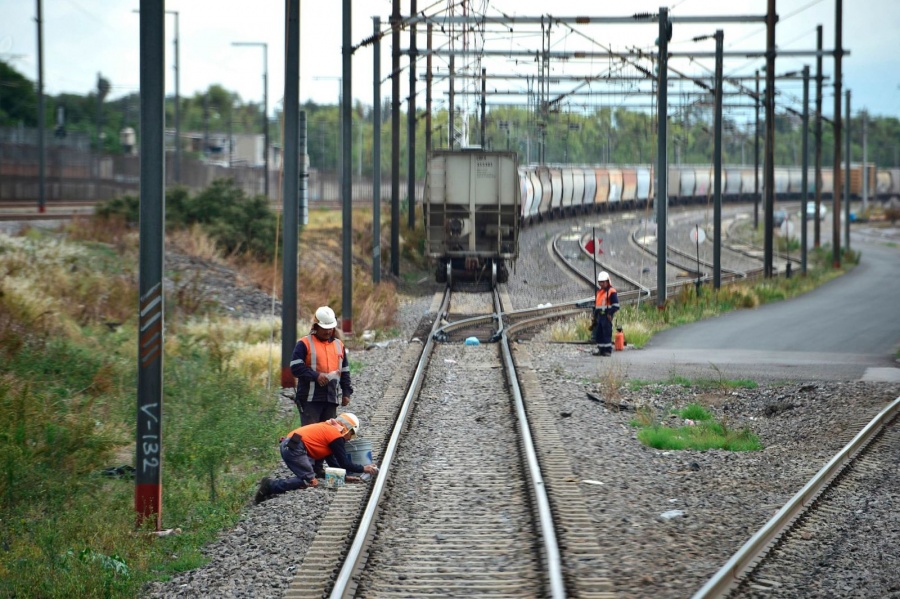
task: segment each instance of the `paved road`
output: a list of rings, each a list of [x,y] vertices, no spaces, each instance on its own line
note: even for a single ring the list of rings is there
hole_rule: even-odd
[[[900,382],[900,363],[894,357],[900,342],[900,229],[878,230],[860,227],[851,230],[851,248],[862,252],[862,262],[849,273],[801,297],[766,305],[754,310],[737,311],[712,319],[668,330],[654,337],[644,350],[621,352],[614,357],[626,366],[630,378],[660,380],[675,375],[693,378],[716,378],[791,381],[813,380],[834,381],[860,380]]]

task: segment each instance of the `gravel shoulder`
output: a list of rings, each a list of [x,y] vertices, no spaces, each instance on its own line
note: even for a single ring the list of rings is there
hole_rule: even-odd
[[[870,417],[900,394],[900,384],[856,381],[761,380],[758,389],[697,388],[663,383],[668,375],[642,379],[647,383],[632,389],[626,382],[642,377],[621,362],[590,357],[587,346],[528,342],[538,376],[558,408],[558,430],[574,466],[571,480],[549,482],[569,485],[587,499],[608,574],[619,597],[683,598],[691,595],[837,451],[852,438]],[[251,492],[241,521],[205,549],[209,564],[147,587],[143,597],[283,597],[334,496],[326,489],[309,489],[285,494],[255,507]],[[670,410],[699,402],[731,428],[748,428],[758,436],[764,448],[757,452],[695,451],[659,451],[642,446],[631,423],[635,408],[642,408],[660,422],[676,422]],[[375,411],[401,355],[424,320],[433,319],[433,282],[415,285],[416,292],[403,296],[398,317],[399,339],[353,353],[363,368],[354,378],[353,409],[365,423]],[[516,308],[587,298],[591,291],[555,267],[545,247],[555,231],[571,227],[566,222],[522,231],[520,257],[507,288]],[[226,301],[250,315],[265,302],[264,314],[270,311],[271,301],[254,293],[254,299],[234,298]],[[896,531],[860,551],[893,552],[898,539]],[[241,287],[225,275],[217,285],[230,285],[236,294]],[[281,464],[273,466],[278,477],[289,473]],[[886,579],[900,586],[900,572]],[[287,399],[281,398],[285,409],[295,409]]]

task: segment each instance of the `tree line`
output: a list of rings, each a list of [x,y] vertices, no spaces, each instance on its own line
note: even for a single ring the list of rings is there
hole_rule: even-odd
[[[544,162],[583,164],[644,164],[656,161],[656,114],[619,107],[599,107],[588,110],[562,109],[541,113],[525,106],[495,106],[486,111],[483,141],[479,113],[469,118],[469,144],[517,152],[520,163],[540,161],[542,147]],[[122,153],[118,132],[129,126],[140,135],[138,92],[107,100],[111,83],[99,76],[97,87],[84,95],[62,94],[45,97],[45,126],[59,135],[77,132],[90,136],[92,147],[111,154]],[[182,132],[226,134],[262,133],[263,121],[261,103],[244,102],[238,94],[214,83],[205,91],[180,98],[179,108]],[[667,142],[669,164],[707,164],[713,159],[713,114],[710,106],[670,105]],[[341,160],[340,107],[307,101],[301,107],[307,114],[308,151],[311,165],[323,171],[336,171]],[[0,61],[0,127],[37,127],[37,85],[8,64]],[[900,121],[896,117],[868,116],[868,161],[882,167],[900,166]],[[351,167],[353,174],[372,175],[374,108],[357,100],[352,108]],[[726,115],[723,119],[723,163],[754,165],[754,123]],[[801,161],[802,119],[786,112],[775,116],[775,165],[798,165]],[[389,170],[391,154],[390,99],[381,105],[381,171]],[[434,148],[448,147],[451,134],[446,107],[432,114],[432,144]],[[417,108],[416,176],[424,176],[426,123],[423,101]],[[855,114],[850,123],[852,162],[862,161],[862,113]],[[830,124],[823,121],[822,160],[826,167],[833,163],[833,132]],[[275,106],[267,123],[272,144],[281,144],[281,106]],[[400,110],[401,176],[406,176],[407,154],[406,111]],[[166,127],[174,128],[175,98],[165,98]],[[814,134],[810,118],[810,165],[814,159]],[[761,114],[759,145],[762,162],[764,122]],[[65,120],[58,126],[58,112],[61,107]],[[460,138],[458,119],[453,139]]]

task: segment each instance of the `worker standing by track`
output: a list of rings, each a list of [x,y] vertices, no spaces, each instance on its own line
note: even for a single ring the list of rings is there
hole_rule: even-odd
[[[327,306],[322,306],[316,310],[310,334],[300,339],[294,349],[290,365],[292,374],[299,380],[295,399],[301,418],[301,424],[306,425],[323,422],[336,416],[338,404],[345,406],[349,405],[353,390],[351,383],[349,360],[344,344],[335,334],[336,318],[333,310]]]
[[[312,329],[309,335],[300,339],[294,349],[290,366],[292,373],[298,380],[295,402],[301,415],[301,427],[330,420],[336,416],[338,404],[348,406],[353,391],[347,351],[342,341],[336,337],[336,318],[333,310],[327,306],[322,306],[316,310],[312,323]],[[324,464],[322,459],[316,458],[315,469],[317,476],[324,478]]]
[[[615,314],[619,309],[619,302],[616,291],[611,285],[607,271],[600,271],[597,281],[599,288],[596,295],[595,306],[593,312],[593,319],[594,325],[592,339],[597,346],[592,354],[602,356],[611,356],[613,346],[612,342],[613,320]]]

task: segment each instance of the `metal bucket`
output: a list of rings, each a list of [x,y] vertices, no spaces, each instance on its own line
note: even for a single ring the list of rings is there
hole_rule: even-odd
[[[368,465],[373,463],[372,456],[372,442],[362,439],[346,440],[346,449],[349,457],[352,463],[358,465],[363,466]]]

